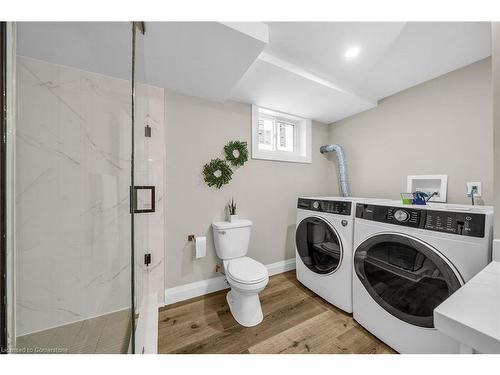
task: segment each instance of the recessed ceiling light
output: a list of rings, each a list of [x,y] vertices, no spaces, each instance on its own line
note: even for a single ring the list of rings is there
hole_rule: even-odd
[[[356,46],[355,46],[346,50],[345,54],[345,58],[350,59],[354,58],[359,55],[360,51],[360,47]]]

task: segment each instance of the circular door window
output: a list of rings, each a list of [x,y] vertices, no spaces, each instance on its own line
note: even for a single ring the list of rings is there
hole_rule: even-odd
[[[298,254],[305,266],[315,273],[322,274],[333,273],[339,266],[342,259],[342,246],[339,237],[330,224],[318,217],[308,217],[301,221],[297,227],[296,234],[296,246]]]
[[[461,285],[461,281],[452,268],[437,251],[425,243],[412,237],[398,234],[381,234],[372,237],[363,242],[356,250],[354,256],[354,268],[357,276],[372,298],[382,307],[392,315],[410,324],[427,328],[434,328],[433,315],[434,309],[458,289]]]

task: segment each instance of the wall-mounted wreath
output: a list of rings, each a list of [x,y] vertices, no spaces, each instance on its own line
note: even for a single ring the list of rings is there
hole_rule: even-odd
[[[243,165],[248,159],[248,153],[247,142],[241,141],[231,141],[224,146],[224,151],[226,160],[230,162],[233,166],[238,167]]]
[[[219,189],[230,181],[232,177],[233,172],[227,162],[221,159],[217,158],[212,160],[208,163],[203,166],[203,172],[204,180],[209,187],[215,186],[218,190]]]

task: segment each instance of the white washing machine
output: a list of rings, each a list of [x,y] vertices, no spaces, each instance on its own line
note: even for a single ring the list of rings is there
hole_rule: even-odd
[[[400,353],[459,353],[459,344],[434,328],[433,311],[441,303],[490,262],[493,212],[492,207],[443,204],[432,203],[425,206],[409,206],[394,201],[372,204],[357,204],[354,235],[353,318],[380,339]]]
[[[376,201],[363,198],[325,197],[300,197],[298,201],[296,236],[296,269],[297,279],[305,286],[330,303],[349,313],[352,313],[352,264],[354,216],[356,202],[363,202]]]

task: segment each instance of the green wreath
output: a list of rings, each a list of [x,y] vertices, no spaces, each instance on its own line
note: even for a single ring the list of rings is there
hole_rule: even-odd
[[[248,159],[248,153],[247,142],[241,141],[232,141],[224,146],[224,151],[227,162],[228,160],[233,166],[237,167],[242,166]]]
[[[209,187],[215,186],[218,190],[219,189],[230,181],[232,177],[233,172],[229,165],[222,159],[217,158],[210,161],[210,162],[204,165],[203,170],[204,180]]]

